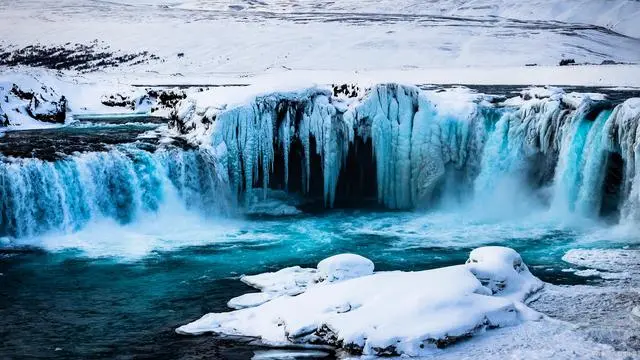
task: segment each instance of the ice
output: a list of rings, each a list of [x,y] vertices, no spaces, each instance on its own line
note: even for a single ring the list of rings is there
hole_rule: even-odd
[[[490,96],[475,93],[460,87],[444,90],[422,90],[413,86],[398,84],[378,84],[350,99],[333,96],[323,87],[255,96],[245,106],[200,105],[189,98],[180,105],[178,129],[188,129],[187,134],[201,144],[215,146],[224,143],[228,151],[227,162],[234,189],[241,195],[261,181],[263,188],[268,187],[276,155],[283,163],[285,189],[291,181],[301,182],[303,191],[308,191],[310,178],[320,174],[311,174],[310,164],[312,140],[321,159],[324,198],[327,206],[332,206],[343,166],[356,138],[373,143],[371,155],[375,163],[378,202],[390,209],[402,209],[433,206],[437,199],[461,201],[461,192],[475,193],[476,203],[487,203],[489,198],[496,206],[486,212],[498,218],[540,207],[548,200],[555,214],[596,217],[602,205],[602,188],[608,163],[607,152],[624,152],[627,159],[633,159],[628,125],[615,131],[622,124],[631,124],[638,113],[634,99],[629,99],[611,111],[601,94],[587,93],[583,94],[569,93],[555,87],[531,88],[504,102],[502,107],[492,106]],[[302,143],[302,178],[289,180],[290,146],[297,139]],[[634,165],[626,166],[625,185],[630,196],[626,203],[631,204],[634,200]],[[543,194],[528,189],[531,181],[539,183]],[[626,219],[633,216],[632,211],[624,212]],[[203,93],[197,99],[207,98]]]
[[[522,303],[530,293],[539,289],[543,284],[531,275],[515,251],[500,247],[479,248],[472,253],[468,264],[417,272],[380,272],[366,276],[374,264],[352,254],[345,254],[322,261],[318,266],[321,274],[331,265],[330,269],[349,268],[358,277],[330,283],[325,282],[314,286],[305,285],[318,273],[294,267],[272,273],[243,278],[244,281],[265,291],[294,289],[303,291],[297,296],[281,296],[257,306],[231,312],[209,314],[196,321],[178,328],[177,333],[195,335],[210,332],[220,335],[254,337],[266,345],[277,347],[308,344],[333,346],[351,353],[370,355],[400,355],[419,356],[481,332],[485,329],[517,325],[526,320],[537,320],[541,317]],[[493,294],[473,273],[481,273],[484,278],[508,279],[504,293]],[[282,286],[282,278],[287,278],[287,286]],[[364,264],[367,272],[359,271]]]
[[[640,275],[640,268],[638,265],[640,262],[640,250],[628,249],[570,249],[562,258],[562,260],[573,265],[588,268],[576,272],[577,275],[584,276],[596,276],[611,280],[614,279],[631,279]]]
[[[256,189],[254,188],[252,193],[247,192],[246,196],[250,199],[247,200],[248,204],[244,212],[248,215],[281,216],[293,216],[302,214],[302,211],[295,207],[301,203],[301,201],[283,191],[268,191],[265,199],[265,197],[263,189]]]

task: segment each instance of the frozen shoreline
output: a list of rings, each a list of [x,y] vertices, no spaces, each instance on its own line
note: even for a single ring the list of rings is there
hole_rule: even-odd
[[[625,322],[625,303],[615,299],[630,289],[616,287],[582,286],[559,287],[547,284],[532,296],[532,290],[541,288],[542,284],[525,270],[518,275],[511,262],[520,258],[496,256],[505,248],[490,247],[473,250],[467,264],[419,272],[383,272],[371,274],[370,270],[356,271],[346,279],[329,281],[320,263],[318,269],[286,268],[277,272],[241,277],[242,281],[262,291],[258,293],[250,293],[231,300],[229,306],[238,310],[226,313],[209,314],[176,330],[179,334],[192,335],[211,333],[216,337],[250,337],[254,343],[274,347],[293,347],[325,349],[327,343],[338,350],[338,356],[346,358],[358,358],[360,354],[427,356],[434,359],[466,359],[498,357],[573,359],[629,359],[636,355],[633,343],[634,330],[630,328],[624,333],[614,334],[616,327]],[[421,328],[430,329],[437,323],[444,329],[473,318],[460,317],[464,312],[466,301],[449,299],[444,294],[455,296],[456,292],[447,288],[462,287],[465,282],[453,279],[466,266],[490,291],[462,296],[488,296],[521,299],[536,309],[550,310],[556,319],[538,315],[523,304],[515,307],[519,320],[505,322],[496,328],[471,331],[469,339],[459,342],[455,337],[433,342],[425,341],[425,335],[417,336]],[[605,320],[594,315],[597,326],[592,323],[581,328],[573,325],[582,321],[603,296],[612,304],[611,317]],[[324,260],[338,265],[348,259],[355,270],[366,264],[366,259],[359,260],[352,255],[341,255]],[[449,304],[423,320],[422,309],[431,309],[428,305],[440,296]],[[461,307],[455,321],[436,322],[456,305]],[[398,312],[415,313],[404,318],[403,326],[389,326],[398,321]],[[428,274],[454,276],[447,281],[434,281]],[[406,292],[395,293],[407,280],[411,285]],[[402,305],[415,297],[420,298],[421,302],[408,306]],[[389,296],[395,296],[397,301],[382,301]],[[305,329],[300,336],[292,328]],[[385,325],[384,321],[390,316],[393,321]],[[368,296],[369,284],[373,290],[372,296]],[[581,304],[573,311],[571,304]],[[381,286],[390,280],[393,285]],[[311,320],[309,328],[302,325]],[[352,336],[362,332],[364,337]],[[266,357],[272,352],[267,351],[262,355]],[[447,334],[451,335],[456,332],[450,329]],[[388,346],[375,346],[380,344],[392,344]],[[271,317],[278,320],[265,321]],[[377,321],[382,323],[371,327]],[[284,336],[277,335],[284,331]]]

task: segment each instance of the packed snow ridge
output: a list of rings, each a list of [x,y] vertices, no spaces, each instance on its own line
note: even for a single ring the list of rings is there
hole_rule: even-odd
[[[524,184],[551,188],[550,205],[558,210],[592,216],[609,211],[619,212],[624,219],[640,219],[640,183],[635,150],[640,142],[640,99],[632,98],[616,105],[599,94],[567,93],[558,88],[534,88],[508,99],[478,94],[464,88],[423,90],[414,86],[395,84],[383,84],[367,88],[317,87],[296,91],[285,91],[259,95],[244,104],[228,107],[213,100],[204,92],[181,102],[174,116],[173,126],[201,145],[215,149],[227,166],[233,190],[240,195],[258,185],[268,189],[276,163],[283,164],[284,189],[293,181],[300,181],[303,192],[309,190],[309,180],[321,175],[326,206],[333,206],[341,174],[349,157],[358,152],[366,152],[374,160],[378,201],[389,208],[409,208],[428,205],[440,196],[443,188],[468,189],[470,193],[491,195],[500,179],[513,178]],[[603,190],[608,169],[615,169],[618,159],[623,169],[621,186],[611,191],[619,192],[622,203],[609,204],[603,200],[607,195]],[[300,162],[301,179],[288,179],[291,160]],[[322,174],[312,174],[312,157],[320,158]]]
[[[211,333],[221,336],[247,337],[257,339],[263,345],[278,347],[305,346],[329,346],[353,354],[422,356],[489,329],[518,325],[524,321],[541,319],[541,315],[524,305],[523,301],[543,286],[542,282],[531,274],[518,253],[506,247],[484,247],[473,250],[466,264],[416,272],[374,272],[374,265],[370,260],[354,254],[341,254],[321,261],[316,269],[293,267],[270,273],[243,277],[242,281],[260,290],[231,300],[228,305],[237,310],[225,313],[212,313],[175,330],[180,334],[195,335]]]

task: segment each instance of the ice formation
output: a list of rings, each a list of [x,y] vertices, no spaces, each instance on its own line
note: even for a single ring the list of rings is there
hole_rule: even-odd
[[[388,272],[368,273],[373,264],[363,258],[352,255],[342,255],[320,262],[317,272],[311,269],[292,268],[275,273],[258,275],[262,280],[269,279],[268,286],[257,286],[263,291],[270,289],[291,289],[291,274],[319,274],[327,264],[340,265],[331,267],[349,269],[353,277],[336,282],[318,281],[299,289],[301,293],[295,296],[252,295],[262,301],[247,302],[237,311],[209,314],[176,330],[179,334],[193,334],[214,333],[220,335],[253,337],[268,346],[283,347],[298,345],[328,345],[354,354],[375,355],[403,355],[416,356],[425,355],[437,347],[443,347],[487,329],[516,325],[526,320],[539,319],[540,315],[523,304],[527,296],[541,288],[543,283],[529,272],[519,255],[511,249],[499,247],[474,249],[467,264],[417,272]]]
[[[328,208],[352,192],[373,198],[389,209],[434,207],[448,200],[460,204],[477,203],[484,213],[497,207],[500,216],[509,216],[520,203],[526,212],[533,202],[563,216],[575,214],[587,217],[603,216],[632,223],[640,218],[640,196],[636,150],[639,145],[640,102],[636,97],[616,104],[599,95],[569,93],[557,88],[534,88],[508,99],[475,93],[465,88],[437,89],[395,84],[383,84],[372,87],[320,87],[259,95],[238,106],[202,104],[211,92],[188,93],[173,112],[172,126],[202,147],[197,151],[176,150],[173,155],[160,159],[159,154],[122,148],[106,153],[68,155],[60,161],[3,158],[0,164],[1,198],[0,235],[27,236],[50,230],[75,230],[96,216],[131,222],[140,212],[156,210],[155,189],[188,188],[186,203],[204,213],[217,212],[240,199],[249,214],[294,215],[300,213],[295,204],[256,201],[273,189],[321,197]],[[116,196],[104,197],[96,194],[122,188]],[[181,93],[171,98],[172,104],[186,95]],[[79,196],[84,206],[72,201]]]
[[[567,93],[557,88],[534,88],[501,102],[486,96],[455,91],[422,90],[411,85],[382,84],[358,93],[352,98],[333,96],[329,90],[318,88],[259,96],[245,105],[232,108],[199,108],[194,101],[184,101],[177,115],[177,123],[199,136],[201,143],[227,147],[227,165],[233,188],[241,194],[259,184],[265,188],[270,186],[277,161],[282,162],[285,187],[293,181],[303,182],[302,191],[309,191],[309,178],[322,177],[325,205],[333,205],[339,183],[353,181],[345,176],[345,164],[354,153],[366,152],[374,161],[378,202],[391,209],[430,206],[449,192],[490,198],[500,192],[509,197],[504,181],[514,182],[516,187],[528,189],[555,211],[594,217],[601,215],[620,214],[623,219],[636,219],[639,199],[635,152],[640,106],[636,98],[616,105],[596,94]],[[291,161],[300,161],[303,169],[301,179],[289,179]],[[310,165],[312,156],[320,156],[322,174],[314,174]],[[292,154],[295,144],[302,144],[303,155]],[[369,143],[370,150],[360,145]]]

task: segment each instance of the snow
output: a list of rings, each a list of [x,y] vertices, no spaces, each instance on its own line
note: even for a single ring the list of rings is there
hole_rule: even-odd
[[[496,246],[489,246],[476,249],[471,252],[466,266],[483,285],[491,290],[492,294],[499,293],[501,296],[510,298],[516,301],[521,301],[540,288],[540,281],[530,274],[520,255],[514,250],[509,248]]]
[[[233,309],[237,310],[246,308],[255,307],[263,304],[269,301],[278,296],[278,293],[268,292],[260,292],[258,293],[250,293],[239,296],[232,299],[227,303],[227,306]]]
[[[319,281],[319,277],[316,269],[307,269],[296,266],[287,268],[271,273],[266,273],[250,276],[245,276],[241,277],[241,281],[248,285],[267,293],[273,293],[291,295],[296,295],[305,291],[307,287]]]
[[[586,268],[575,272],[575,275],[589,277],[600,277],[606,280],[625,279],[631,279],[640,276],[640,268],[637,266],[640,262],[640,250],[628,249],[571,249],[563,256],[562,260],[570,264]]]
[[[352,254],[345,254],[322,261],[318,266],[319,273],[326,273],[328,269],[350,269],[351,276],[359,276],[336,282],[322,282],[309,286],[316,272],[295,268],[284,269],[282,273],[261,274],[243,281],[268,291],[275,289],[287,291],[293,288],[304,291],[296,296],[281,296],[256,306],[226,313],[212,313],[177,329],[178,333],[195,335],[210,332],[220,335],[252,337],[259,338],[264,345],[279,347],[298,345],[323,344],[366,355],[403,355],[417,356],[427,354],[437,347],[444,347],[464,337],[480,333],[486,328],[502,327],[516,325],[523,321],[540,319],[540,315],[528,308],[522,303],[528,294],[541,288],[543,283],[531,275],[517,253],[510,249],[493,247],[475,250],[468,264],[416,272],[380,272],[367,275],[373,264]],[[502,279],[507,285],[505,292],[495,294],[481,283],[474,272],[491,279]]]
[[[4,44],[21,47],[34,44],[62,45],[68,42],[88,44],[97,39],[122,52],[137,52],[143,49],[160,56],[164,61],[133,65],[132,70],[138,73],[157,72],[166,74],[241,73],[257,74],[274,69],[317,70],[372,70],[499,66],[556,65],[562,58],[573,58],[580,63],[588,62],[598,64],[605,60],[634,63],[640,60],[637,38],[624,36],[596,26],[575,24],[575,22],[608,26],[633,36],[640,34],[636,20],[639,8],[636,2],[616,0],[615,4],[597,5],[588,0],[527,2],[507,0],[497,3],[486,0],[470,5],[451,0],[438,4],[406,0],[399,2],[320,2],[264,2],[265,5],[238,11],[226,2],[203,2],[204,6],[177,6],[172,2],[162,7],[129,2],[126,6],[111,3],[95,6],[78,0],[13,2],[4,0],[0,5],[1,38]],[[121,73],[122,67],[108,70]]]
[[[303,358],[320,358],[324,359],[330,356],[330,354],[326,352],[314,350],[261,350],[255,352],[255,354],[252,358],[252,360],[263,360],[267,359],[288,360],[297,360]]]
[[[332,282],[345,280],[373,274],[374,269],[374,265],[372,261],[359,255],[353,254],[340,254],[322,260],[317,266],[318,271],[325,280],[325,281]]]

